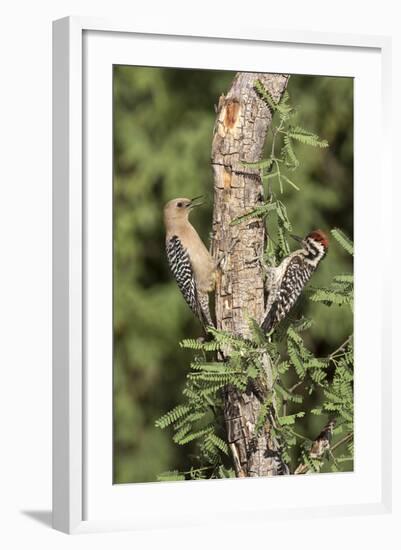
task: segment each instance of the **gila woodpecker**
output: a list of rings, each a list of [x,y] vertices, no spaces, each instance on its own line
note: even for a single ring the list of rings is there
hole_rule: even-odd
[[[209,298],[208,293],[214,289],[216,268],[215,264],[210,254],[194,228],[189,221],[189,215],[192,209],[200,204],[200,196],[193,199],[183,198],[177,198],[170,201],[164,206],[164,220],[166,232],[166,249],[169,265],[173,275],[187,303],[191,309],[198,317],[204,327],[213,325],[209,309]]]

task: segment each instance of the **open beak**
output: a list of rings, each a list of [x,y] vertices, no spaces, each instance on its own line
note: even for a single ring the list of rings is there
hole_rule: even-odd
[[[295,240],[301,243],[303,242],[303,238],[300,237],[296,235],[292,234],[289,235]]]
[[[189,205],[190,210],[191,209],[198,206],[202,205],[204,203],[203,196],[204,195],[202,195],[191,199],[191,201]]]

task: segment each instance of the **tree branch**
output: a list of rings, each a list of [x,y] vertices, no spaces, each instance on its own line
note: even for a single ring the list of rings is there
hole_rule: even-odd
[[[286,89],[288,76],[280,74],[246,73],[237,73],[228,94],[220,98],[214,132],[212,148],[212,164],[214,175],[213,252],[216,262],[226,255],[216,281],[216,311],[217,327],[246,338],[250,336],[249,317],[261,322],[264,309],[264,291],[263,276],[259,263],[254,262],[255,257],[260,257],[265,245],[265,230],[263,222],[257,218],[231,226],[232,221],[264,202],[264,192],[259,171],[243,164],[260,161],[266,136],[272,120],[272,114],[266,104],[254,90],[255,81],[259,79],[277,103]],[[242,394],[232,387],[228,387],[225,396],[225,418],[229,445],[232,453],[236,473],[238,477],[276,475],[283,472],[279,443],[272,434],[271,428],[274,420],[270,414],[262,430],[257,434],[255,430],[262,402],[251,388]],[[273,381],[270,357],[266,353],[264,360],[268,389],[272,387]]]

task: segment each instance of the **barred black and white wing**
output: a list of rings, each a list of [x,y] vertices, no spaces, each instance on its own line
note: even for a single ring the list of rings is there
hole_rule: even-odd
[[[266,311],[262,326],[263,330],[268,333],[287,315],[296,302],[306,284],[310,278],[314,271],[314,267],[304,261],[302,257],[298,256],[294,256],[289,263],[280,282],[275,294],[274,300]]]
[[[172,236],[166,243],[166,249],[168,261],[171,271],[185,300],[191,309],[199,318],[202,324],[207,326],[213,324],[211,318],[209,310],[209,302],[208,295],[204,293],[200,293],[197,288],[192,267],[188,253],[177,236]]]

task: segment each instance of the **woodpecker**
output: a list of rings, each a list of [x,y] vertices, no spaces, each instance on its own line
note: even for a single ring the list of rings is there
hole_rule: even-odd
[[[334,429],[336,425],[336,419],[331,419],[328,423],[323,429],[318,436],[313,442],[309,452],[311,458],[320,458],[324,455],[325,451],[329,451]]]
[[[169,265],[172,273],[187,303],[191,309],[198,317],[204,327],[213,326],[209,308],[209,298],[208,293],[214,290],[215,284],[216,265],[207,249],[195,229],[189,221],[189,215],[192,209],[201,204],[199,196],[192,199],[184,198],[177,198],[169,201],[164,208],[164,221],[166,233],[166,251]]]
[[[262,323],[263,330],[268,333],[285,317],[296,302],[300,295],[303,289],[326,254],[328,249],[328,239],[322,230],[315,230],[310,233],[303,239],[294,235],[291,236],[302,244],[302,248],[292,253],[284,259],[280,265],[276,267],[265,267],[267,271],[266,285],[269,293]]]

